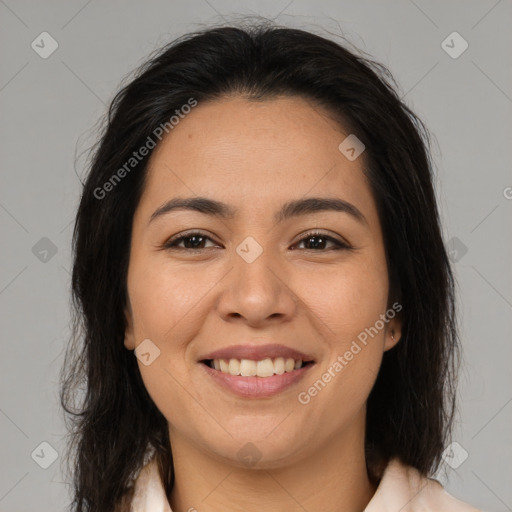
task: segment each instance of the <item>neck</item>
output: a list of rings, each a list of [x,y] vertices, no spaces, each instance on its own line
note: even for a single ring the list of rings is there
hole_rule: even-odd
[[[375,492],[367,473],[364,450],[364,414],[361,427],[361,417],[348,429],[341,433],[337,433],[322,447],[292,463],[269,469],[258,469],[258,465],[252,468],[240,468],[229,461],[211,456],[175,432],[170,432],[175,476],[175,481],[169,501],[173,512],[217,512],[229,510],[235,512],[254,512],[264,510],[268,512],[300,512],[318,510],[325,512],[354,512],[363,510]]]

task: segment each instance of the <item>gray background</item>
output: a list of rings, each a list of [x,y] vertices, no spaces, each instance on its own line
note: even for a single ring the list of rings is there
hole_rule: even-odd
[[[406,101],[425,122],[433,134],[439,200],[459,286],[464,363],[460,386],[461,404],[455,438],[460,445],[445,465],[448,474],[440,476],[449,492],[488,511],[512,511],[512,398],[511,373],[512,252],[511,229],[512,192],[511,151],[512,69],[510,65],[512,6],[511,0],[461,1],[404,0],[390,2],[349,0],[314,2],[302,0],[240,1],[221,0],[153,1],[46,1],[0,0],[0,125],[1,155],[0,221],[2,232],[2,262],[0,274],[2,352],[0,360],[0,512],[64,511],[70,498],[59,467],[61,456],[46,470],[39,466],[51,462],[52,452],[45,441],[61,454],[65,433],[58,402],[58,375],[69,333],[69,305],[71,224],[81,188],[75,169],[83,176],[83,158],[76,159],[95,139],[95,126],[124,76],[142,62],[150,51],[188,31],[236,19],[238,14],[261,14],[280,23],[335,36],[341,31],[357,46],[388,66],[398,81]],[[45,30],[58,42],[58,49],[44,60],[30,45]],[[440,44],[456,30],[470,45],[458,58],[452,58]],[[451,38],[445,43],[459,51],[462,41]],[[466,451],[469,457],[456,469],[461,459]]]

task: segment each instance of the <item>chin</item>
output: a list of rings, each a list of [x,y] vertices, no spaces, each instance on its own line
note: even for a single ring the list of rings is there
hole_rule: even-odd
[[[304,449],[309,443],[301,436],[284,430],[278,436],[275,431],[269,436],[262,436],[261,431],[253,433],[247,431],[243,434],[238,434],[232,438],[227,435],[214,444],[210,438],[205,444],[216,459],[221,459],[224,463],[238,467],[250,469],[273,469],[288,466],[300,458],[300,454],[304,454]],[[299,439],[301,444],[296,444]]]

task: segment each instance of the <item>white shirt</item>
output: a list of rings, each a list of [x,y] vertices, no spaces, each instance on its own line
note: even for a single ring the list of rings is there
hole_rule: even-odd
[[[438,481],[423,476],[414,468],[405,465],[396,459],[393,459],[386,468],[376,491],[364,511],[365,512],[482,512],[477,509],[456,499],[445,491]],[[172,512],[163,487],[154,458],[152,458],[143,468],[135,480],[134,495],[131,504],[131,512]]]

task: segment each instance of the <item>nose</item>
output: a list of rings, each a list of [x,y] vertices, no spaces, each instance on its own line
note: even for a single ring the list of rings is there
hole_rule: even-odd
[[[230,322],[236,321],[244,323],[252,327],[260,327],[270,323],[290,321],[294,316],[298,302],[297,297],[289,285],[289,279],[281,266],[277,264],[275,255],[271,254],[270,250],[264,250],[258,258],[251,262],[246,261],[235,252],[233,260],[234,267],[228,275],[228,279],[224,283],[224,288],[217,305],[218,311],[223,319]]]

